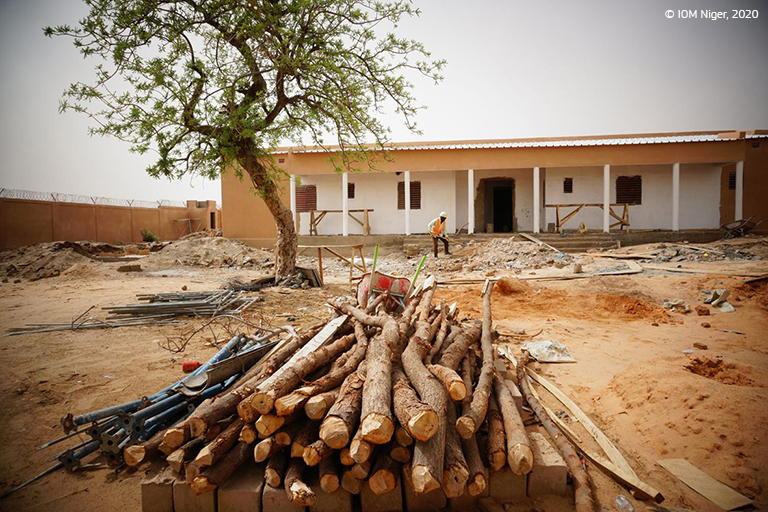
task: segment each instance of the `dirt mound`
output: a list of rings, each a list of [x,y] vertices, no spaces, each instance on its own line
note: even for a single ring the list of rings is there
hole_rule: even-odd
[[[528,283],[516,278],[505,277],[499,280],[496,284],[496,289],[500,294],[508,296],[511,295],[528,295],[533,292],[533,288]]]
[[[603,294],[598,294],[595,298],[596,304],[596,308],[611,315],[618,314],[638,319],[643,319],[652,320],[659,323],[668,323],[671,319],[670,315],[661,307],[639,298],[627,295]]]
[[[152,253],[145,261],[147,267],[165,267],[177,265],[211,267],[249,267],[258,266],[272,260],[272,253],[253,248],[239,241],[215,236],[207,236],[203,235],[186,238],[172,243],[156,253]]]
[[[752,283],[742,283],[732,288],[732,295],[735,301],[746,302],[753,301],[757,306],[765,311],[768,311],[768,280],[765,280]]]
[[[76,264],[85,264],[91,261],[86,250],[79,243],[67,242],[51,242],[32,245],[0,253],[0,275],[5,278],[12,279],[22,278],[34,280],[57,276]]]
[[[724,384],[741,386],[756,387],[760,387],[753,380],[745,375],[750,370],[746,367],[726,362],[722,359],[714,360],[700,356],[695,358],[688,364],[684,366],[688,371],[706,378],[715,380]]]
[[[471,242],[465,247],[456,251],[453,259],[467,263],[470,270],[513,269],[539,268],[557,263],[566,265],[572,262],[572,257],[566,254],[561,256],[550,249],[527,241],[523,242],[515,241],[514,237],[508,238],[497,238],[481,243]]]

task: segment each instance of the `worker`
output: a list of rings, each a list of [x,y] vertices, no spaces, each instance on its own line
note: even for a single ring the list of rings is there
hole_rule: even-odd
[[[429,232],[433,239],[434,251],[434,257],[438,258],[438,240],[442,240],[444,245],[445,254],[450,256],[449,247],[449,240],[445,237],[447,212],[441,212],[438,218],[432,220],[429,224]]]

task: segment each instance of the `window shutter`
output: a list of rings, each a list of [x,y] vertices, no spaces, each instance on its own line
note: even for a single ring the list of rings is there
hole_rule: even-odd
[[[621,176],[616,179],[616,202],[620,204],[623,203],[638,205],[642,204],[642,177],[638,175],[630,177],[628,176]]]
[[[563,192],[566,193],[572,193],[573,191],[573,178],[564,178],[563,188]]]
[[[317,191],[315,185],[304,185],[296,187],[296,208],[297,212],[305,212],[317,209]]]
[[[410,182],[410,210],[417,210],[421,209],[421,185],[419,181]],[[397,186],[397,206],[398,210],[405,210],[405,199],[404,182],[400,181]]]
[[[405,208],[404,182],[398,182],[397,187],[397,206],[398,210],[404,210]]]
[[[347,198],[350,199],[354,199],[355,197],[355,184],[353,183],[348,183],[347,192]]]
[[[734,171],[730,171],[729,176],[729,182],[728,186],[729,190],[735,190],[736,188],[736,172]]]

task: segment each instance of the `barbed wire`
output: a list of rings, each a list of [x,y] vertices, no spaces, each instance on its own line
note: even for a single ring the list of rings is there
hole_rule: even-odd
[[[176,207],[187,207],[186,202],[169,200],[148,201],[144,200],[131,200],[98,196],[89,196],[78,194],[67,194],[15,189],[0,188],[0,198],[18,199],[53,202],[64,203],[72,203],[141,208]]]

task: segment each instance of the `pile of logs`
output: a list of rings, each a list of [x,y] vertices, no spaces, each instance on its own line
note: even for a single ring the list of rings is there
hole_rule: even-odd
[[[384,494],[395,489],[404,464],[414,493],[423,494],[441,487],[447,497],[482,494],[488,484],[486,463],[494,471],[508,465],[514,473],[524,475],[532,470],[533,452],[521,418],[503,378],[495,368],[491,311],[492,283],[486,282],[483,293],[483,317],[481,325],[457,322],[456,308],[433,304],[436,283],[431,277],[410,299],[405,310],[395,317],[379,310],[385,294],[359,304],[340,298],[331,304],[338,316],[324,325],[317,325],[286,341],[268,357],[247,371],[230,390],[202,403],[187,419],[140,444],[126,447],[123,458],[131,467],[164,455],[168,465],[185,476],[196,494],[208,492],[223,484],[249,456],[266,463],[265,482],[272,487],[283,487],[292,503],[310,507],[316,498],[308,483],[307,468],[317,465],[321,489],[331,493],[340,487],[359,495],[366,480],[374,494]],[[585,470],[565,454],[577,485],[577,510],[592,510],[593,505]]]

